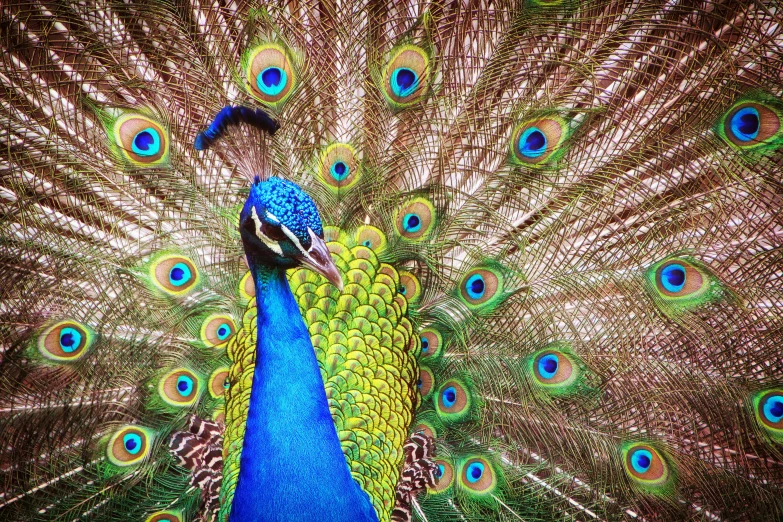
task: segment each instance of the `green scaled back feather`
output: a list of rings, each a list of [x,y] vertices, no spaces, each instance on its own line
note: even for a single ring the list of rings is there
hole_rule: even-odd
[[[328,243],[347,284],[342,296],[304,268],[289,274],[321,366],[346,461],[383,520],[391,520],[407,436],[420,431],[435,440],[436,482],[413,497],[412,520],[783,520],[783,313],[781,169],[783,154],[783,13],[776,2],[544,1],[456,4],[432,2],[314,4],[229,2],[209,6],[187,2],[46,2],[9,0],[0,9],[0,405],[0,520],[209,520],[227,516],[239,464],[256,335],[254,296],[235,220],[253,174],[278,175],[300,184],[318,203]],[[172,433],[184,430],[191,415],[226,424],[220,514],[205,511],[201,490],[168,451]],[[226,104],[264,109],[281,124],[273,138],[242,129],[207,152],[193,150],[194,138]]]

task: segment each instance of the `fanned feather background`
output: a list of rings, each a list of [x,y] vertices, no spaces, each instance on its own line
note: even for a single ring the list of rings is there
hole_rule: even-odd
[[[199,486],[168,452],[171,434],[186,427],[190,414],[223,422],[232,344],[250,337],[254,310],[236,220],[253,172],[298,182],[316,201],[343,270],[355,254],[366,274],[388,264],[384,277],[359,279],[374,300],[393,294],[400,325],[392,343],[409,342],[417,360],[418,392],[410,399],[403,380],[387,377],[395,392],[367,386],[355,408],[395,397],[382,434],[368,430],[372,440],[393,441],[367,470],[384,465],[384,486],[362,482],[374,472],[351,466],[364,489],[377,487],[373,500],[382,521],[390,517],[403,442],[385,434],[422,432],[435,438],[438,483],[413,499],[414,520],[783,520],[783,8],[775,2],[690,1],[350,2],[47,2],[6,0],[0,7],[0,417],[0,520],[189,520],[210,516]],[[273,137],[239,128],[209,151],[194,150],[194,139],[227,104],[262,108],[281,124]],[[296,294],[314,337],[322,301]],[[319,357],[325,377],[349,356],[327,349]]]

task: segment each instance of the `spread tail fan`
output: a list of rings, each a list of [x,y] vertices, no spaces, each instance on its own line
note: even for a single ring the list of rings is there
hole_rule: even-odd
[[[777,2],[566,0],[495,2],[247,2],[6,0],[0,8],[0,463],[0,520],[208,521],[322,519],[400,521],[669,520],[783,520],[783,76],[783,12]]]

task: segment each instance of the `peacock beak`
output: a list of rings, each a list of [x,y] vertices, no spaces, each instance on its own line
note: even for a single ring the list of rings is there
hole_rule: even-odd
[[[332,284],[342,291],[344,286],[342,275],[332,259],[329,251],[324,240],[317,236],[312,230],[308,229],[311,240],[311,246],[309,250],[303,251],[300,260],[301,264],[324,276]]]

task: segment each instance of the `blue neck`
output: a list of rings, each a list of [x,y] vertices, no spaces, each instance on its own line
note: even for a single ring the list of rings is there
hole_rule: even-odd
[[[258,314],[257,354],[238,481],[231,510],[230,522],[310,520],[339,521],[378,521],[368,497],[352,478],[338,439],[326,398],[323,382],[309,334],[287,281],[284,269],[259,265],[250,261],[256,288]]]

